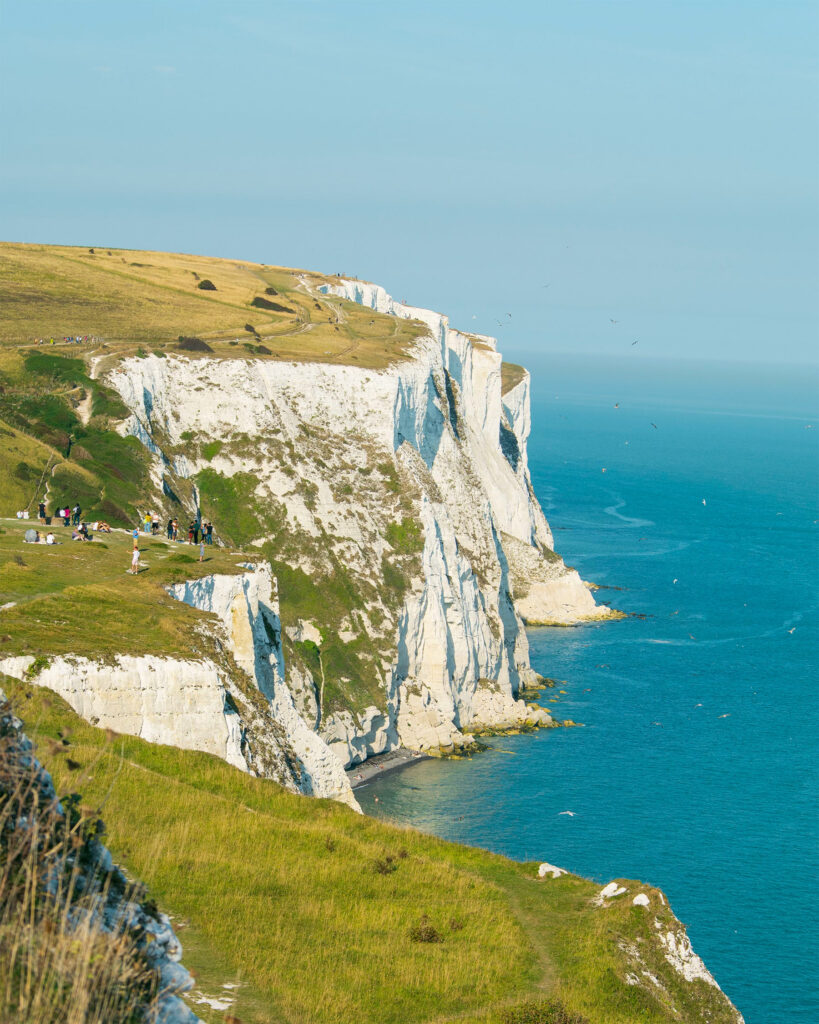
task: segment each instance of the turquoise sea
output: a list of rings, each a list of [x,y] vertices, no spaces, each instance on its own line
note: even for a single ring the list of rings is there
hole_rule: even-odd
[[[622,875],[661,886],[707,965],[750,1024],[815,1024],[819,1019],[819,962],[816,939],[819,875],[817,662],[819,549],[819,392],[815,370],[626,360],[610,362],[564,358],[532,363],[533,429],[528,451],[534,487],[554,530],[557,548],[584,578],[605,586],[597,598],[644,617],[571,629],[531,629],[531,662],[540,673],[567,681],[543,697],[556,716],[582,722],[584,727],[496,739],[488,752],[468,760],[427,761],[358,790],[363,809],[460,842],[482,846],[516,858],[543,859],[603,882]]]

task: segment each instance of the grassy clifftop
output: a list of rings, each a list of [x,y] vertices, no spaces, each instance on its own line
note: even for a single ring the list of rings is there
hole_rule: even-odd
[[[407,355],[412,341],[427,330],[421,323],[389,317],[318,292],[319,286],[333,279],[312,272],[227,259],[145,251],[0,243],[0,346],[21,346],[40,338],[61,340],[65,336],[95,336],[95,354],[178,351],[179,337],[200,339],[208,348],[186,348],[190,356],[214,354],[223,358],[258,357],[291,361],[338,362],[378,369]]]
[[[565,1024],[585,1019],[596,1024],[620,1024],[736,1020],[723,995],[703,981],[686,982],[666,961],[657,941],[658,927],[676,931],[679,927],[657,890],[626,882],[629,893],[601,907],[592,901],[600,887],[575,876],[539,880],[535,864],[524,864],[367,819],[337,804],[293,796],[269,781],[252,778],[207,755],[177,750],[92,728],[55,695],[9,679],[2,679],[60,792],[80,791],[88,814],[100,809],[108,827],[107,843],[117,859],[149,886],[163,909],[171,913],[185,948],[185,964],[198,975],[193,1007],[207,1022],[225,1021],[225,1013],[196,1002],[199,997],[236,996],[228,1012],[246,1024],[465,1022],[469,1024]],[[649,909],[630,904],[637,890],[650,896]],[[566,1009],[562,1018],[547,1007],[554,998]]]

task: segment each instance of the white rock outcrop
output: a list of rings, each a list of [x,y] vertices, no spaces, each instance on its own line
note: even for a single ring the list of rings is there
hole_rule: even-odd
[[[308,776],[325,755],[309,748],[317,731],[344,766],[403,744],[418,749],[451,749],[470,744],[469,731],[550,723],[548,714],[517,699],[520,689],[532,680],[524,622],[570,624],[611,614],[553,551],[552,534],[530,486],[526,447],[530,429],[528,373],[503,393],[501,363],[494,339],[460,333],[441,314],[397,303],[378,286],[337,278],[312,294],[317,303],[331,294],[390,315],[423,321],[427,328],[407,356],[379,370],[344,365],[252,359],[127,358],[105,376],[132,412],[121,428],[139,438],[153,455],[153,476],[166,493],[197,495],[199,473],[235,479],[250,488],[259,513],[258,546],[276,531],[290,538],[290,567],[320,581],[332,567],[341,564],[363,596],[332,629],[317,611],[281,626],[276,616],[258,615],[246,599],[234,643],[236,660],[255,681],[295,744]],[[206,593],[203,585],[184,585],[181,599],[217,614],[230,627],[232,612],[223,595]],[[276,620],[271,662],[260,656],[258,623]],[[393,604],[382,565],[387,561],[403,580],[401,605]],[[335,675],[325,696],[325,646],[335,652]],[[402,539],[402,524],[412,521],[418,527],[419,551]],[[220,451],[205,458],[193,438],[221,441]],[[362,651],[355,669],[338,653]]]
[[[33,684],[49,688],[65,699],[75,711],[92,724],[150,741],[213,754],[244,770],[248,767],[242,748],[242,723],[230,699],[224,672],[211,661],[196,662],[148,655],[138,657],[120,655],[110,665],[79,657],[54,657],[29,679]],[[35,661],[31,656],[0,659],[0,671],[14,678],[25,679]]]

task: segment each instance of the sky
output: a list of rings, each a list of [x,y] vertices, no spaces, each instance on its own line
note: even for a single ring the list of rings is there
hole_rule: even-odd
[[[184,251],[351,274],[380,283],[399,299],[448,313],[455,327],[496,335],[505,354],[522,359],[553,353],[599,354],[610,357],[819,362],[819,138],[817,70],[819,4],[789,0],[676,0],[403,1],[337,0],[171,0],[131,2],[0,0],[0,238],[10,240]]]

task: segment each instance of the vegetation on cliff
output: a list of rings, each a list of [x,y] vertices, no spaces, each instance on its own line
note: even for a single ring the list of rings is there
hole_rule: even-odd
[[[629,896],[598,907],[593,901],[601,886],[575,876],[538,879],[537,864],[524,864],[361,817],[339,804],[293,796],[267,780],[253,778],[208,755],[159,746],[87,725],[58,696],[14,680],[2,679],[60,792],[80,791],[92,817],[102,807],[112,854],[143,882],[173,919],[185,949],[185,964],[197,975],[197,991],[208,996],[235,994],[229,1013],[246,1024],[329,1024],[452,1021],[489,1024],[591,1020],[597,1024],[664,1024],[671,1021],[735,1022],[736,1017],[722,994],[704,981],[685,981],[666,961],[656,942],[657,922],[667,931],[680,928],[658,891],[644,886],[651,908],[632,905]],[[226,1014],[194,1001],[194,1010],[208,1022],[222,1022]],[[658,980],[633,983],[635,949],[641,953],[642,968]]]

